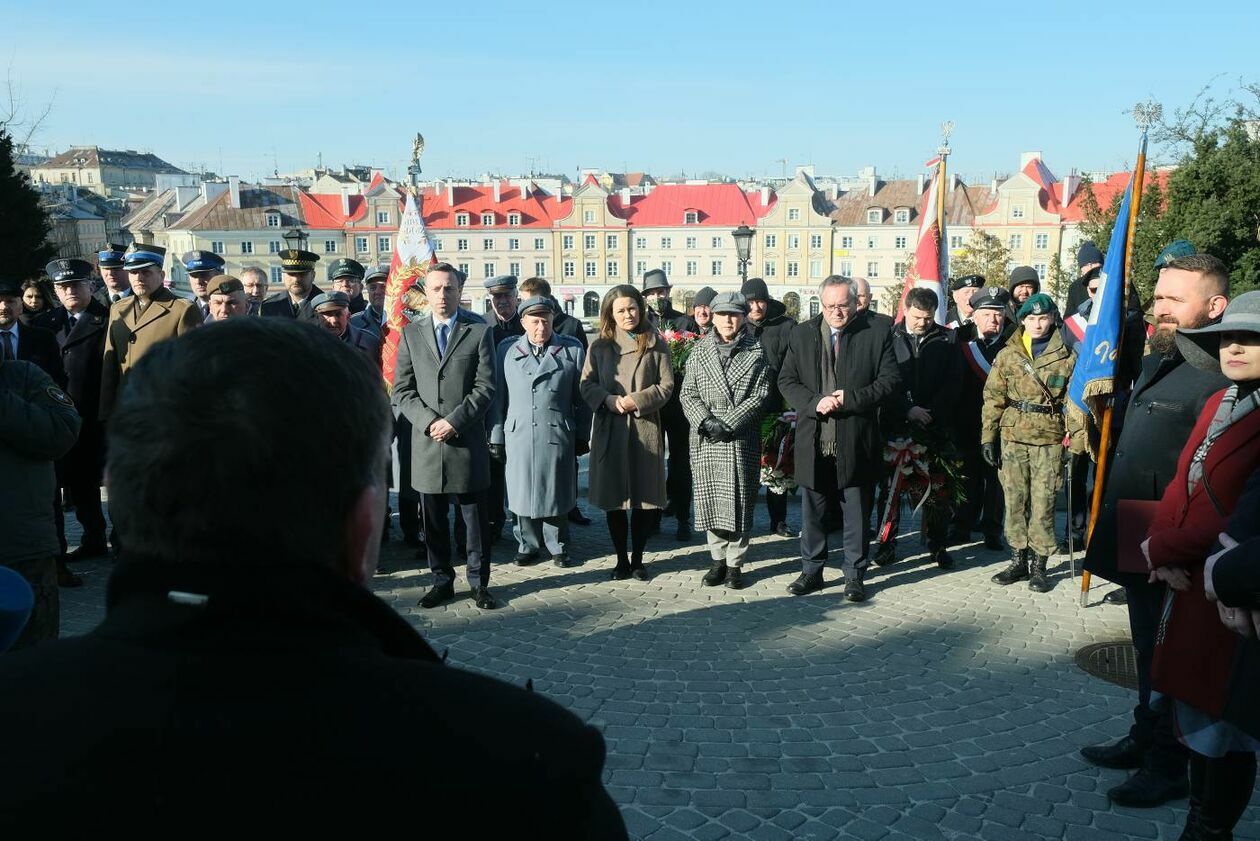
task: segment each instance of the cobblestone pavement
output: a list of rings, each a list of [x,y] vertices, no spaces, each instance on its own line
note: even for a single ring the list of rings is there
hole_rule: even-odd
[[[522,684],[526,681],[604,731],[608,746],[606,781],[635,839],[676,839],[1065,839],[1071,841],[1177,838],[1186,803],[1146,811],[1113,807],[1104,794],[1126,774],[1091,767],[1077,756],[1079,746],[1117,738],[1127,731],[1133,694],[1081,672],[1072,656],[1085,643],[1128,638],[1125,610],[1097,604],[1108,585],[1093,590],[1091,608],[1081,610],[1063,557],[1053,562],[1054,590],[1041,596],[1020,585],[1000,589],[988,581],[1005,557],[977,543],[956,551],[957,569],[945,573],[928,564],[916,533],[902,536],[898,563],[868,573],[870,601],[856,606],[843,600],[834,554],[824,591],[794,599],[784,589],[798,571],[797,542],[763,535],[753,543],[743,591],[702,587],[699,578],[709,565],[701,537],[682,545],[673,539],[671,519],[649,546],[650,581],[612,582],[603,517],[595,511],[595,524],[574,528],[574,568],[496,566],[491,583],[501,609],[482,613],[466,597],[430,612],[415,606],[430,578],[395,532],[383,555],[390,573],[376,578],[373,587],[456,664]],[[84,633],[100,620],[109,561],[78,565],[87,585],[62,592],[64,634]],[[1238,838],[1260,839],[1260,808],[1253,806],[1239,827]],[[496,561],[510,560],[515,549],[507,539],[495,545]],[[798,523],[799,507],[793,499],[789,521]],[[766,532],[764,506],[757,523]]]

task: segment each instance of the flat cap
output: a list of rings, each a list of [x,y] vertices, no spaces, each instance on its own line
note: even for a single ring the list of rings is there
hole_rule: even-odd
[[[556,310],[555,302],[549,296],[534,296],[519,302],[517,309],[518,316],[523,316],[529,314],[554,314]]]
[[[337,309],[349,309],[350,303],[349,297],[346,293],[338,291],[321,293],[314,298],[311,303],[313,308],[316,312],[325,312]]]
[[[744,295],[738,292],[724,292],[716,295],[711,304],[711,308],[714,314],[737,314],[746,315],[748,311],[747,301]]]
[[[518,278],[513,275],[501,275],[485,279],[483,283],[484,288],[489,292],[493,294],[510,292],[515,290],[518,284]]]

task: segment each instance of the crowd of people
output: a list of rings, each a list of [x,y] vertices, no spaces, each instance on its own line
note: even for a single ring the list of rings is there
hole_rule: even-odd
[[[408,291],[388,409],[380,382],[386,273],[344,258],[329,265],[327,293],[313,283],[319,256],[297,249],[280,253],[285,290],[268,297],[266,275],[229,276],[213,252],[183,254],[193,295],[168,289],[163,249],[140,243],[101,252],[97,263],[59,258],[46,268],[60,306],[51,305],[43,284],[0,283],[0,466],[17,480],[0,483],[6,536],[0,559],[32,585],[34,610],[15,648],[58,636],[57,588],[77,583],[67,564],[112,550],[134,568],[177,561],[211,563],[213,504],[181,505],[184,490],[152,479],[204,471],[206,488],[229,493],[228,481],[269,487],[270,461],[298,445],[316,462],[327,440],[283,422],[285,408],[241,402],[248,392],[271,404],[294,391],[276,381],[315,382],[330,374],[316,363],[336,359],[349,393],[371,372],[379,390],[318,424],[358,423],[351,482],[335,488],[323,546],[285,534],[310,530],[299,505],[286,500],[280,522],[303,518],[303,529],[265,528],[279,555],[320,557],[359,584],[375,569],[379,541],[388,535],[389,439],[398,438],[400,528],[433,573],[419,606],[430,609],[456,598],[456,554],[477,608],[498,606],[490,587],[492,547],[510,521],[517,565],[571,564],[571,526],[590,522],[579,506],[578,458],[589,455],[587,503],[604,512],[617,580],[650,578],[644,551],[668,514],[681,541],[703,530],[712,562],[701,585],[743,587],[756,502],[767,480],[771,425],[791,424],[792,478],[802,493],[799,536],[788,524],[786,494],[765,487],[772,534],[799,540],[800,574],[786,586],[797,597],[822,589],[832,534],[839,531],[845,599],[863,602],[874,533],[895,534],[905,491],[906,454],[955,478],[927,486],[922,532],[929,564],[952,570],[951,549],[980,531],[987,547],[1013,553],[992,581],[1050,590],[1049,558],[1059,549],[1054,510],[1066,467],[1072,472],[1066,539],[1087,545],[1086,568],[1124,587],[1111,601],[1127,603],[1141,683],[1133,728],[1120,742],[1084,749],[1089,762],[1138,772],[1108,795],[1122,805],[1151,806],[1190,794],[1189,838],[1226,838],[1249,801],[1260,746],[1256,516],[1260,492],[1260,292],[1229,299],[1229,276],[1219,260],[1177,240],[1159,256],[1149,328],[1132,293],[1117,367],[1112,446],[1096,523],[1088,520],[1086,477],[1099,444],[1065,406],[1093,297],[1106,281],[1097,247],[1083,245],[1066,319],[1031,267],[1015,267],[1001,286],[974,275],[951,280],[948,324],[937,324],[938,294],[927,287],[909,290],[897,321],[872,309],[869,283],[833,275],[820,285],[821,313],[797,324],[756,277],[734,292],[700,291],[690,314],[674,310],[670,280],[660,269],[604,295],[593,337],[558,305],[545,279],[488,278],[489,320],[460,307],[465,278],[454,266],[438,262]],[[217,336],[231,349],[248,340],[267,343],[280,370],[242,372],[217,356]],[[80,547],[68,553],[62,512],[71,505],[84,530]],[[108,533],[100,496],[108,430],[112,533]],[[175,388],[172,369],[203,368]],[[303,344],[321,332],[336,345]],[[252,428],[276,414],[276,426]]]

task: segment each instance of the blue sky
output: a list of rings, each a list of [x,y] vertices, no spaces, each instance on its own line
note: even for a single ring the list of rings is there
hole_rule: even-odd
[[[943,22],[928,3],[765,2],[503,3],[304,2],[299,5],[223,0],[210,4],[53,2],[46,4],[0,0],[0,54],[29,114],[53,104],[33,145],[62,149],[73,143],[148,150],[184,168],[197,164],[247,178],[313,166],[360,162],[402,171],[416,130],[426,135],[425,177],[549,171],[573,175],[579,167],[760,176],[812,162],[822,174],[850,174],[868,164],[887,174],[914,174],[934,152],[941,120],[954,120],[952,167],[968,177],[984,178],[1016,168],[1020,151],[1041,150],[1052,170],[1115,170],[1133,161],[1137,138],[1127,109],[1144,98],[1182,106],[1213,78],[1222,90],[1260,78],[1254,40],[1260,29],[1260,3],[1232,1],[1166,7],[1125,2],[947,3]]]

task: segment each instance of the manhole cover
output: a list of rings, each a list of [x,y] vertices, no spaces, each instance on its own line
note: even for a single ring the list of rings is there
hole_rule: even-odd
[[[1114,684],[1130,689],[1136,689],[1138,685],[1136,657],[1136,651],[1131,642],[1106,642],[1091,644],[1079,650],[1075,656],[1076,663],[1088,673]]]

